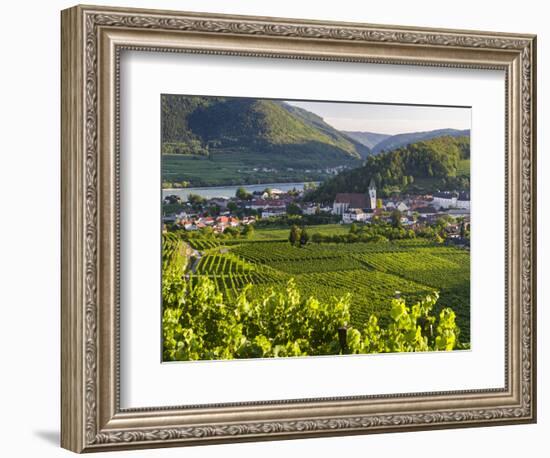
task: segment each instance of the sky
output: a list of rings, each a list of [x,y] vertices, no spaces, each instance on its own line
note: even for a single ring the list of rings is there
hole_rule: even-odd
[[[286,103],[302,108],[314,113],[323,118],[325,122],[339,130],[371,132],[394,135],[394,134],[434,130],[443,128],[470,129],[471,125],[471,109],[462,107],[417,106],[407,105],[388,105],[361,103],[290,101],[286,101]]]

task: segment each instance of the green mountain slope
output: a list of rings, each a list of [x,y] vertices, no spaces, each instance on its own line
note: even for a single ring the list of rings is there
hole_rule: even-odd
[[[270,156],[275,165],[279,156],[291,155],[303,159],[311,155],[311,165],[331,165],[336,165],[336,160],[354,162],[369,153],[367,148],[324,123],[322,119],[304,110],[298,109],[277,101],[242,98],[228,98],[173,95],[162,95],[162,152],[166,154],[209,155],[213,153],[237,151]]]
[[[443,136],[411,144],[392,151],[369,156],[364,166],[343,172],[333,178],[326,181],[313,193],[309,196],[310,200],[329,202],[333,200],[336,193],[345,192],[366,192],[371,179],[373,179],[378,189],[379,195],[386,196],[396,192],[432,192],[438,190],[468,190],[470,184],[469,180],[470,140],[469,136],[454,137],[450,136]]]

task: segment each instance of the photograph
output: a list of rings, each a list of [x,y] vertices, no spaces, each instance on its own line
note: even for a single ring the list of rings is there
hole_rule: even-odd
[[[162,362],[349,355],[383,353],[470,350],[470,155],[471,107],[312,100],[288,100],[178,94],[160,94],[161,143],[161,159],[162,305]]]
[[[263,446],[279,455],[283,444],[337,444],[327,456],[362,447],[383,453],[395,441],[381,433],[408,432],[409,443],[392,454],[415,451],[414,437],[429,431],[431,448],[476,456],[480,442],[466,428],[481,428],[475,434],[505,435],[510,440],[488,439],[510,456],[540,449],[538,422],[541,365],[537,284],[542,285],[541,194],[537,192],[537,175],[545,175],[537,158],[537,81],[541,68],[537,32],[544,32],[542,16],[528,9],[493,15],[496,3],[456,9],[451,17],[417,5],[335,8],[330,14],[294,2],[285,10],[280,1],[276,8],[242,9],[222,5],[178,11],[124,6],[63,5],[60,21],[44,9],[39,16],[53,52],[38,54],[59,65],[54,89],[14,90],[13,119],[21,112],[21,94],[49,98],[36,135],[28,136],[28,121],[8,151],[21,149],[22,139],[61,146],[58,165],[39,147],[27,149],[22,170],[47,158],[39,172],[53,165],[54,184],[29,187],[29,197],[10,199],[17,204],[39,201],[38,210],[56,216],[43,202],[42,190],[56,201],[59,249],[41,240],[28,246],[54,250],[60,281],[48,277],[57,269],[39,269],[36,291],[58,285],[60,314],[42,304],[35,308],[57,318],[58,325],[37,318],[32,344],[46,342],[45,329],[59,354],[55,385],[34,396],[57,405],[44,410],[50,420],[60,405],[59,444],[76,453],[130,450],[151,455],[148,449],[201,446],[200,450],[253,446],[251,457]],[[29,258],[16,253],[26,269],[20,280],[28,287]],[[344,436],[371,435],[360,442],[344,442]],[[35,225],[15,224],[17,231],[36,231]],[[13,60],[31,75],[28,59]],[[10,176],[21,182],[17,167],[7,167]],[[10,352],[17,361],[33,351]],[[57,100],[60,117],[50,116]],[[47,436],[49,429],[40,427],[35,434]],[[24,434],[13,443],[30,443]]]

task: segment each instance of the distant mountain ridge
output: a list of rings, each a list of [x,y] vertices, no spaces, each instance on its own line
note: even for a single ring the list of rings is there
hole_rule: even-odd
[[[371,150],[378,144],[384,140],[392,136],[391,134],[384,134],[372,132],[362,131],[343,131],[345,134],[371,149]]]
[[[454,137],[470,135],[470,129],[461,130],[449,128],[417,132],[402,133],[391,135],[365,131],[342,131],[348,136],[354,139],[370,149],[372,154],[376,154],[382,151],[390,151],[400,147],[420,141],[443,136],[449,136]]]
[[[389,151],[421,141],[444,136],[457,137],[466,136],[470,136],[470,129],[460,130],[447,128],[445,129],[439,129],[430,131],[418,132],[404,133],[391,136],[374,145],[371,149],[373,154],[376,154],[383,151]]]

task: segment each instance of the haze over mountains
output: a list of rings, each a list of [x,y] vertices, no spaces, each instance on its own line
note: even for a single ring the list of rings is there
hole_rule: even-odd
[[[371,150],[378,144],[384,140],[393,136],[389,134],[384,134],[371,132],[359,131],[344,131],[347,135],[366,146]]]
[[[453,129],[447,128],[421,132],[417,132],[403,133],[394,135],[382,134],[370,132],[344,131],[344,133],[366,146],[371,150],[371,154],[376,154],[385,151],[391,151],[400,147],[421,141],[444,136],[457,137],[470,135],[470,129],[463,130]]]

